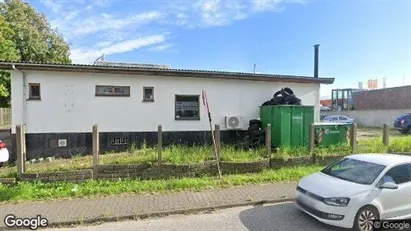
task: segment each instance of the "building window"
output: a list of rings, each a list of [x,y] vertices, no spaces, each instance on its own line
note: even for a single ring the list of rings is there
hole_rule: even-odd
[[[154,102],[154,87],[144,87],[143,90],[143,101],[146,102]]]
[[[112,86],[102,85],[98,85],[96,86],[95,95],[98,96],[124,96],[129,97],[130,95],[130,86]]]
[[[39,99],[37,100],[41,99],[40,87],[40,83],[29,83],[29,99]]]
[[[200,120],[199,108],[200,104],[200,96],[198,95],[176,95],[175,98],[175,119],[178,120]]]

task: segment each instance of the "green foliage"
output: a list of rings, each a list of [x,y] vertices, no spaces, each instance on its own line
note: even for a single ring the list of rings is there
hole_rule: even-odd
[[[20,61],[46,62],[53,63],[71,63],[69,56],[69,45],[64,40],[57,30],[52,28],[44,14],[39,13],[31,6],[27,3],[21,0],[6,0],[0,4],[0,13],[8,23],[13,32],[13,40],[20,56]]]
[[[58,63],[71,63],[69,49],[69,44],[67,44],[57,30],[51,27],[44,14],[39,13],[27,3],[21,0],[4,0],[4,2],[0,2],[0,60],[11,61],[37,62]],[[10,107],[10,95],[11,91],[10,82],[10,73],[4,71],[0,71],[0,107]]]
[[[14,33],[7,22],[5,21],[3,16],[0,14],[0,60],[8,60],[12,61],[19,60],[19,56],[14,41],[13,42]],[[9,107],[11,87],[10,84],[10,74],[5,71],[0,71],[0,107]]]
[[[19,60],[19,56],[14,42],[13,40],[14,36],[14,32],[6,21],[2,15],[0,15],[0,60],[8,60],[12,61]]]

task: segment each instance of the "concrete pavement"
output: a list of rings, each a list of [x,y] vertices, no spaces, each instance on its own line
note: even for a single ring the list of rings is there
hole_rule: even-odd
[[[82,198],[69,200],[20,203],[16,204],[4,203],[0,203],[0,230],[5,228],[4,218],[9,214],[13,214],[18,218],[32,218],[38,215],[48,220],[50,226],[90,223],[101,221],[117,221],[123,219],[132,219],[140,217],[191,212],[220,208],[224,208],[268,202],[277,202],[291,200],[294,198],[294,191],[296,186],[296,182],[291,182],[287,183],[273,183],[262,185],[251,185],[220,189],[209,190],[201,192],[183,192],[155,195],[140,195],[130,194],[91,199]]]
[[[71,228],[55,229],[47,230],[50,231],[109,231],[113,230],[134,231],[134,230],[145,231],[153,230],[158,231],[173,231],[177,230],[184,231],[207,231],[211,230],[228,231],[236,230],[237,231],[261,231],[265,230],[286,231],[348,231],[348,229],[342,229],[326,225],[319,222],[313,218],[296,209],[292,203],[281,203],[279,204],[266,204],[263,206],[249,206],[226,209],[215,211],[211,213],[206,213],[191,215],[173,215],[161,218],[148,218],[150,219],[105,223],[100,225],[90,226],[80,226]]]

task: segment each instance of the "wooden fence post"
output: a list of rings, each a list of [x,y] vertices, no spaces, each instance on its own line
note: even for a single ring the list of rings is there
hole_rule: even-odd
[[[388,125],[389,124],[384,124],[383,129],[383,143],[385,146],[389,146],[389,133],[390,129]]]
[[[309,130],[308,147],[310,155],[311,155],[314,163],[316,162],[314,150],[315,142],[315,127],[314,123],[311,123],[309,129]]]
[[[220,130],[220,126],[217,124],[215,124],[215,140],[217,152],[217,160],[218,164],[220,163],[221,151],[221,141]]]
[[[157,144],[158,154],[158,166],[161,167],[162,165],[162,148],[163,144],[162,135],[162,125],[158,125],[158,134],[157,138],[158,138]]]
[[[272,148],[272,147],[271,124],[267,124],[266,126],[265,135],[265,142],[266,150],[266,154],[268,158],[271,158]]]
[[[25,149],[26,151],[25,144],[25,140],[24,125],[17,125],[16,128],[16,139],[17,149],[16,147],[17,155],[17,170],[19,179],[26,170],[26,160]]]
[[[23,165],[23,172],[24,174],[27,170],[26,162],[27,158],[26,154],[27,154],[26,148],[25,129],[25,125],[22,125],[21,129],[22,135],[22,139],[23,147],[22,145],[23,155],[22,163]]]
[[[99,130],[98,125],[93,125],[92,129],[92,133],[93,151],[93,179],[96,179],[97,177],[97,171],[99,163]]]
[[[351,152],[352,154],[355,153],[357,141],[357,124],[353,123],[351,128],[350,139]]]

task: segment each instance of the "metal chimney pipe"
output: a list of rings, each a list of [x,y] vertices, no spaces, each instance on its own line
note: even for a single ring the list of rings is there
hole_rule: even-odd
[[[319,72],[318,66],[319,60],[319,46],[321,45],[317,44],[315,45],[314,46],[314,53],[315,51],[314,56],[314,78],[318,78]]]

